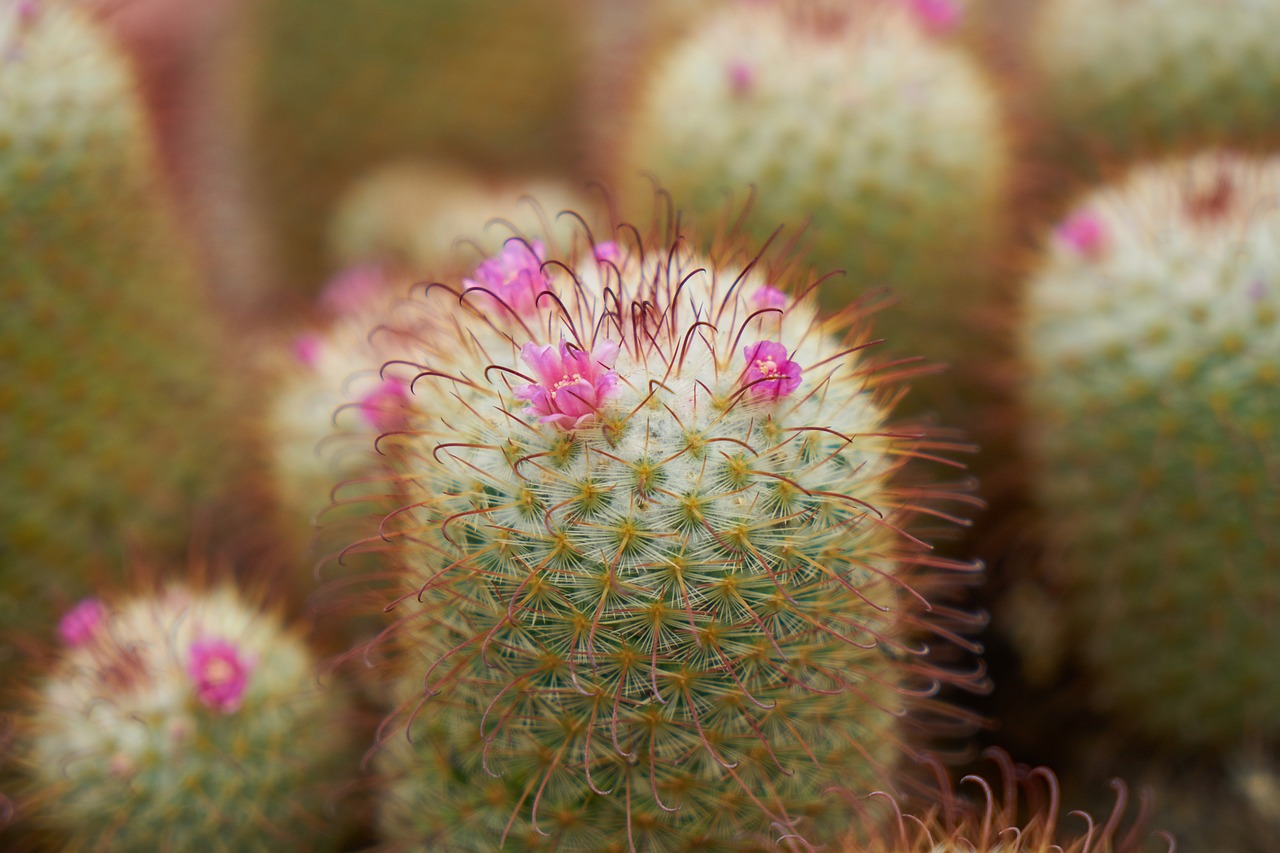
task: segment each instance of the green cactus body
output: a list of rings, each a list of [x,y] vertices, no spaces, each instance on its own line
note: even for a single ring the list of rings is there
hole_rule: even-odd
[[[467,271],[485,257],[496,254],[514,234],[535,235],[566,247],[581,228],[576,219],[557,216],[563,210],[585,210],[586,204],[565,182],[550,178],[498,179],[460,167],[441,163],[405,162],[379,168],[356,183],[341,199],[332,223],[330,244],[340,263],[345,265],[374,262],[393,263],[415,276]]]
[[[126,62],[81,12],[66,3],[7,3],[0,11],[0,297],[0,411],[0,478],[7,484],[0,508],[0,624],[31,627],[50,584],[75,597],[74,582],[98,556],[112,560],[123,543],[181,547],[192,507],[222,491],[228,480],[230,382],[215,358],[221,337],[201,293],[192,259],[158,180],[153,151]]]
[[[174,586],[157,594],[106,604],[89,598],[64,616],[60,633],[67,646],[29,702],[19,729],[31,789],[25,806],[71,850],[200,850],[329,849],[337,846],[331,799],[354,766],[347,705],[339,692],[317,686],[314,660],[302,640],[282,627],[278,617],[246,603],[230,588],[205,593]]]
[[[1038,465],[1034,483],[1055,543],[1052,581],[1065,597],[1057,609],[1067,632],[1067,649],[1081,656],[1096,677],[1097,699],[1147,734],[1183,743],[1228,742],[1253,729],[1276,735],[1280,704],[1274,649],[1280,648],[1280,574],[1280,502],[1274,499],[1280,484],[1280,319],[1280,164],[1215,154],[1141,169],[1120,186],[1098,194],[1059,230],[1058,243],[1030,287],[1023,347],[1029,371],[1026,388],[1028,446]]]
[[[462,282],[463,297],[437,288],[424,310],[449,318],[416,356],[424,374],[417,391],[431,406],[404,436],[383,445],[401,479],[406,504],[381,526],[396,564],[390,643],[410,738],[388,723],[381,766],[386,785],[379,818],[384,838],[408,848],[457,851],[528,850],[739,851],[799,847],[798,837],[835,839],[841,823],[834,787],[862,793],[890,785],[909,736],[902,714],[923,682],[946,677],[914,647],[924,617],[917,591],[955,576],[946,560],[924,566],[899,528],[928,487],[909,488],[895,477],[916,442],[886,429],[887,392],[858,353],[859,335],[838,338],[838,322],[818,320],[812,297],[798,303],[733,252],[712,263],[686,249],[600,243],[579,260],[549,257],[515,241]]]
[[[308,0],[270,0],[261,4],[257,22],[260,58],[254,84],[252,155],[263,201],[269,205],[286,283],[301,291],[322,280],[324,225],[341,193],[372,166],[409,156],[454,156],[483,169],[570,170],[582,34],[580,0],[414,0],[340,0],[318,3]]]
[[[1058,145],[1072,167],[1093,168],[1100,162],[1124,166],[1140,158],[1191,151],[1209,144],[1242,145],[1280,143],[1280,53],[1275,50],[1272,35],[1280,26],[1280,5],[1268,0],[1048,0],[1038,9],[1029,38],[1030,105],[1044,120],[1046,132],[1060,137]]]
[[[814,265],[845,272],[822,291],[828,305],[847,304],[851,294],[887,287],[905,303],[884,315],[878,327],[903,354],[954,364],[983,350],[973,346],[973,325],[992,309],[994,264],[1003,239],[1003,196],[1007,188],[1009,153],[995,90],[973,60],[942,34],[930,34],[924,20],[906,4],[874,2],[843,10],[813,11],[823,4],[737,4],[708,19],[653,71],[632,130],[622,180],[650,171],[680,205],[704,221],[728,210],[729,193],[741,204],[750,185],[757,188],[745,227],[757,237],[767,236],[783,223],[811,222],[805,237]],[[632,194],[632,209],[652,205],[648,185]]]

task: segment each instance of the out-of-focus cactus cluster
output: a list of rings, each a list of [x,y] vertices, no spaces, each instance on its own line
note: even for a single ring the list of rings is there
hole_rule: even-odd
[[[355,849],[641,853],[840,850],[844,852],[1280,850],[1280,226],[1280,0],[416,0],[236,0],[198,10],[179,0],[0,0],[0,716],[0,844],[7,849]]]

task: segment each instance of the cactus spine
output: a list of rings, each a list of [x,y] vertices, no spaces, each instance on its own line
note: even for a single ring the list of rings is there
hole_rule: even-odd
[[[396,557],[389,636],[410,738],[388,735],[382,765],[387,784],[379,825],[389,841],[438,849],[725,850],[769,849],[779,836],[834,839],[841,821],[830,788],[867,792],[891,784],[908,735],[901,715],[922,679],[947,678],[919,656],[920,591],[954,575],[946,561],[921,561],[899,529],[923,495],[895,478],[916,442],[886,429],[887,392],[859,352],[862,336],[818,317],[812,297],[800,301],[742,255],[703,259],[676,241],[650,245],[601,243],[577,260],[545,255],[541,245],[514,241],[451,293],[439,288],[425,310],[449,318],[418,350],[419,392],[432,402],[400,440],[384,446],[402,483],[404,506],[381,525]]]
[[[1060,230],[1054,250],[1031,285],[1023,347],[1027,363],[1028,442],[1039,468],[1034,481],[1059,555],[1049,580],[1065,596],[1056,609],[1066,621],[1068,650],[1077,650],[1096,680],[1096,699],[1151,735],[1186,744],[1223,743],[1250,730],[1275,735],[1280,714],[1280,684],[1274,676],[1280,634],[1273,610],[1280,605],[1280,503],[1273,499],[1280,484],[1280,396],[1275,393],[1280,361],[1280,163],[1209,154],[1138,170],[1120,186],[1097,194]]]

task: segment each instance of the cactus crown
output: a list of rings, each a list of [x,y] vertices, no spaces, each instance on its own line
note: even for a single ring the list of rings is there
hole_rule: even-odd
[[[516,240],[460,287],[429,289],[441,329],[421,343],[416,393],[432,401],[410,430],[383,444],[399,474],[406,504],[382,525],[398,553],[392,635],[408,700],[457,778],[497,778],[505,793],[454,817],[454,832],[591,846],[624,837],[632,849],[714,849],[725,840],[801,834],[823,821],[825,791],[838,785],[885,787],[901,751],[903,710],[942,676],[920,654],[921,566],[955,568],[923,557],[900,527],[924,497],[893,476],[923,441],[885,427],[892,394],[862,354],[868,338],[815,316],[814,299],[787,284],[796,276],[746,255],[699,258],[671,234],[660,249],[637,239],[597,244],[576,263],[549,256],[544,245]],[[401,755],[396,806],[384,811],[384,826],[417,820],[449,797],[421,791],[423,770]]]

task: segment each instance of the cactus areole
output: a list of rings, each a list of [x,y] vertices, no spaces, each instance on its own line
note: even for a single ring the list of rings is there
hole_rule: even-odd
[[[695,257],[678,238],[648,245],[632,239],[588,246],[575,261],[513,242],[501,257],[541,259],[520,281],[538,288],[507,300],[508,280],[487,286],[489,263],[461,284],[429,287],[424,303],[440,327],[419,346],[415,422],[380,442],[397,473],[404,506],[384,519],[375,547],[392,552],[395,584],[388,635],[404,705],[383,730],[381,830],[387,837],[455,849],[752,850],[835,836],[846,808],[833,792],[883,789],[905,748],[904,712],[945,677],[923,659],[923,586],[965,568],[928,557],[900,528],[928,491],[899,485],[900,467],[923,441],[887,430],[888,383],[865,358],[866,336],[815,316],[815,302],[746,253]]]

